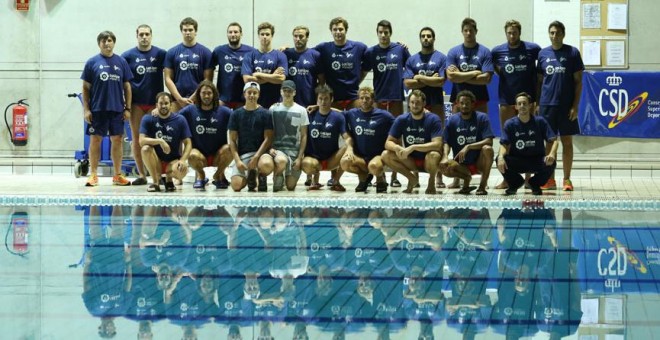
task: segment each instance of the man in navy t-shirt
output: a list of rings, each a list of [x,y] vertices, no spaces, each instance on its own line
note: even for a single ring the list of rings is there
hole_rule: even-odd
[[[216,167],[212,183],[218,189],[227,189],[229,184],[224,174],[224,170],[231,163],[232,159],[227,140],[227,126],[231,112],[229,108],[219,105],[219,94],[214,84],[210,81],[204,80],[200,84],[195,92],[195,104],[184,107],[178,114],[185,118],[189,126],[192,138],[192,150],[190,156],[190,166],[196,171],[196,179],[193,185],[193,189],[204,190],[208,180],[205,175],[204,168],[209,166]]]
[[[428,194],[436,194],[435,179],[438,171],[442,145],[442,131],[439,117],[432,113],[423,112],[426,102],[425,94],[420,90],[413,90],[408,99],[409,112],[397,117],[390,130],[385,145],[385,151],[382,155],[383,162],[392,169],[400,173],[408,179],[408,184],[403,193],[411,193],[418,183],[418,176],[413,172],[426,171],[430,176],[426,192]]]
[[[176,190],[172,178],[182,180],[188,169],[188,160],[192,147],[190,130],[186,121],[182,115],[173,115],[170,110],[173,99],[169,93],[161,92],[156,96],[158,113],[156,116],[150,115],[144,115],[140,128],[140,137],[142,149],[142,157],[154,183],[147,188],[149,192],[160,192],[159,182],[162,174],[165,174],[165,190],[169,192]],[[183,150],[180,149],[183,144]]]
[[[465,18],[462,22],[461,27],[464,43],[450,49],[447,55],[447,68],[446,70],[447,78],[453,83],[451,96],[450,100],[457,106],[458,106],[458,99],[457,94],[463,90],[470,90],[476,97],[475,110],[488,113],[488,108],[487,104],[489,99],[488,91],[486,86],[490,83],[494,69],[493,68],[491,53],[488,48],[476,42],[476,36],[478,31],[476,21],[471,18]],[[459,108],[455,107],[455,112]]]
[[[386,192],[388,186],[385,179],[384,168],[381,157],[388,134],[395,118],[388,112],[374,107],[375,96],[373,88],[363,86],[358,92],[360,107],[346,111],[347,131],[350,137],[346,143],[347,149],[341,160],[341,169],[357,174],[359,178],[359,183],[355,190],[359,192],[365,192],[373,177],[377,178],[376,188],[378,193]]]
[[[562,44],[565,36],[565,26],[560,21],[553,21],[549,26],[548,32],[552,45],[542,49],[539,53],[537,65],[540,99],[539,98],[540,114],[547,120],[555,134],[559,135],[562,146],[563,154],[562,160],[564,177],[563,186],[563,191],[573,191],[573,186],[570,179],[574,154],[572,136],[580,133],[578,122],[578,109],[582,88],[582,76],[584,65],[579,50],[571,45]],[[551,177],[541,189],[557,189],[553,171]]]
[[[453,114],[448,120],[443,133],[443,140],[444,144],[441,165],[445,176],[457,178],[464,180],[463,186],[457,193],[466,195],[476,188],[469,185],[473,174],[481,173],[481,180],[476,195],[487,195],[486,187],[493,160],[492,138],[494,137],[487,114],[474,110],[476,98],[472,92],[465,90],[458,93],[457,97],[460,114]],[[448,157],[450,149],[454,156],[451,161]]]
[[[309,28],[305,26],[296,26],[292,32],[294,44],[294,48],[288,48],[284,50],[288,63],[288,74],[287,79],[294,81],[296,85],[296,94],[294,100],[297,104],[307,107],[316,103],[316,96],[314,91],[318,84],[325,84],[325,76],[322,69],[320,53],[315,49],[309,49],[307,46],[309,35]]]
[[[500,149],[497,164],[498,169],[503,175],[509,186],[506,191],[506,195],[512,195],[525,183],[519,173],[533,173],[534,175],[529,181],[533,194],[538,195],[542,193],[540,188],[549,178],[556,165],[556,157],[558,142],[555,135],[547,122],[543,117],[531,116],[532,104],[532,97],[528,94],[523,92],[516,96],[516,108],[519,114],[505,122],[500,142]],[[552,146],[546,154],[545,142]]]
[[[227,34],[228,44],[222,45],[215,48],[212,53],[212,67],[218,66],[217,86],[220,96],[221,105],[234,109],[244,105],[245,102],[242,90],[244,83],[241,73],[242,64],[245,55],[255,50],[253,47],[241,43],[242,33],[242,28],[240,24],[236,22],[231,22],[227,28]]]
[[[129,66],[125,59],[113,52],[116,41],[115,35],[109,31],[103,31],[96,38],[101,53],[91,58],[86,62],[81,78],[83,80],[82,103],[84,110],[84,119],[88,125],[86,133],[90,136],[89,147],[90,175],[85,186],[98,186],[98,180],[97,171],[100,158],[102,137],[110,134],[111,148],[111,156],[114,172],[113,185],[127,186],[131,184],[123,175],[121,171],[121,164],[123,156],[122,138],[124,133],[124,120],[129,119],[132,100],[131,81],[133,76]]]
[[[410,54],[406,48],[398,43],[391,43],[391,36],[393,32],[391,23],[386,20],[381,20],[377,25],[378,44],[368,48],[364,55],[364,71],[373,71],[375,94],[378,107],[388,111],[396,117],[403,113],[403,78],[404,68]]]
[[[505,122],[516,115],[515,104],[515,95],[524,92],[529,94],[532,98],[536,99],[536,59],[541,48],[537,43],[522,41],[520,38],[522,26],[517,20],[508,20],[505,24],[504,28],[507,42],[497,46],[491,50],[493,62],[495,70],[499,77],[498,91],[499,103],[499,108],[500,130],[502,130]],[[508,185],[505,180],[494,188],[499,189],[506,189]]]
[[[285,80],[288,73],[287,59],[283,52],[273,49],[271,45],[275,30],[274,26],[267,22],[259,24],[257,30],[260,43],[259,49],[246,54],[242,65],[241,72],[245,83],[254,82],[260,84],[259,105],[265,108],[268,108],[279,100],[281,84]]]
[[[151,44],[152,40],[152,30],[149,25],[143,24],[136,29],[138,45],[122,54],[122,56],[128,63],[134,76],[131,81],[132,95],[132,99],[130,126],[132,135],[132,141],[131,146],[139,177],[131,183],[134,185],[146,185],[147,183],[143,161],[141,156],[139,140],[139,126],[142,118],[146,112],[151,112],[155,106],[155,98],[156,94],[163,91],[163,73],[166,51]]]
[[[230,150],[234,162],[232,167],[231,186],[234,191],[239,192],[247,185],[250,192],[254,192],[257,186],[257,174],[259,178],[258,189],[261,193],[267,191],[266,176],[273,172],[274,168],[273,158],[268,152],[273,142],[273,122],[271,113],[257,103],[260,93],[260,85],[255,82],[247,82],[244,87],[244,94],[246,101],[246,105],[234,111],[230,118],[228,126],[228,134]]]
[[[337,17],[330,21],[329,28],[333,37],[333,41],[318,44],[315,49],[320,52],[322,68],[325,74],[327,83],[335,92],[334,97],[333,107],[342,110],[350,109],[356,107],[356,100],[358,96],[358,89],[360,84],[365,77],[367,72],[363,70],[363,57],[367,47],[364,43],[350,40],[347,39],[348,24],[347,20],[341,17]]]
[[[193,104],[192,98],[195,90],[200,82],[205,79],[212,81],[214,70],[211,63],[212,55],[211,51],[203,45],[198,43],[196,39],[198,27],[198,22],[188,16],[182,20],[180,24],[180,28],[183,38],[183,42],[171,48],[167,53],[165,61],[165,84],[168,90],[175,99],[173,111],[177,111],[181,108],[187,105]]]
[[[307,175],[312,177],[311,185],[309,186],[309,190],[319,190],[322,186],[319,182],[319,172],[322,170],[339,170],[334,172],[333,178],[333,184],[329,190],[342,192],[346,189],[341,185],[339,181],[343,172],[339,166],[340,161],[346,150],[346,145],[340,147],[339,142],[340,138],[347,140],[349,137],[346,131],[346,124],[344,115],[340,112],[332,110],[333,90],[326,84],[317,87],[316,92],[318,109],[313,111],[309,116],[309,121],[307,141],[307,146],[305,152],[305,157],[302,162],[302,169]]]

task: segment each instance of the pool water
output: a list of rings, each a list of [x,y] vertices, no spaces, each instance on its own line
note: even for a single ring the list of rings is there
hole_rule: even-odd
[[[549,209],[533,204],[523,209],[451,208],[349,208],[229,206],[39,206],[1,207],[6,226],[5,250],[1,253],[0,324],[5,339],[89,339],[101,337],[159,339],[510,339],[524,338],[651,339],[660,329],[660,246],[659,211],[633,211]]]

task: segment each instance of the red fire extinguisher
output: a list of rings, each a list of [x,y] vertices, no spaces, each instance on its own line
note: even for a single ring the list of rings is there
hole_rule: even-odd
[[[12,254],[24,257],[29,251],[29,218],[27,212],[14,212],[11,217],[10,227],[5,238],[5,244],[8,251]],[[9,248],[8,239],[11,230],[12,232],[13,240],[11,249]]]
[[[5,122],[13,144],[16,146],[25,146],[28,141],[28,111],[27,107],[29,106],[25,101],[28,99],[22,99],[17,102],[8,105],[5,110]],[[10,128],[7,118],[7,110],[14,105],[12,112],[12,120],[13,124]]]

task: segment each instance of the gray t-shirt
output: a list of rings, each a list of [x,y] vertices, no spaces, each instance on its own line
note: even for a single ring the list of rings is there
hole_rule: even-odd
[[[301,137],[300,127],[309,125],[309,119],[306,109],[300,105],[296,103],[289,107],[286,106],[282,103],[275,103],[270,109],[272,116],[274,131],[274,135],[273,148],[283,152],[292,157],[296,157],[300,148]]]

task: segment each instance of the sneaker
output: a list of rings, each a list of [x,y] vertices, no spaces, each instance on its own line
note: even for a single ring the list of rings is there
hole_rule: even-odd
[[[112,181],[113,185],[122,186],[130,186],[131,184],[131,182],[127,180],[123,174],[114,175]]]
[[[260,192],[266,192],[267,190],[267,177],[265,176],[259,175],[258,178],[258,186],[257,191]]]
[[[206,178],[204,179],[198,179],[194,182],[193,187],[194,189],[201,190],[205,190],[205,188],[206,184],[210,181]]]
[[[224,179],[216,180],[212,181],[212,184],[215,185],[216,189],[226,189],[229,187],[229,183],[227,179],[226,178],[222,178]]]
[[[304,182],[304,186],[310,186],[312,183],[311,177],[310,179],[308,179]]]
[[[89,187],[98,186],[98,176],[95,174],[93,174],[89,176],[85,185],[85,186]]]
[[[544,185],[540,187],[543,190],[556,190],[556,181],[553,179],[549,179]]]
[[[332,178],[328,180],[326,184],[330,187],[334,185],[334,179]]]
[[[563,183],[563,191],[573,191],[574,189],[573,184],[572,186],[572,181],[569,179],[565,179]]]
[[[257,174],[256,170],[249,170],[248,172],[247,183],[248,191],[251,192],[255,192],[255,188],[257,187]]]
[[[355,192],[366,192],[366,191],[368,187],[369,182],[365,181],[360,181],[358,185],[355,189]]]
[[[531,190],[533,195],[541,195],[543,194],[541,188],[542,187],[538,187],[532,186],[530,184]]]
[[[383,181],[376,183],[376,192],[379,193],[385,193],[387,192],[388,184],[387,182]],[[399,184],[400,186],[400,183]]]
[[[392,179],[390,185],[390,186],[395,187],[401,187],[402,185],[398,179]],[[378,184],[377,185],[378,187]]]
[[[148,184],[147,179],[143,177],[139,177],[130,184],[134,186],[139,185],[144,185]]]
[[[279,174],[279,175],[274,176],[273,183],[273,192],[277,192],[282,191],[282,190],[284,187],[284,176],[283,174]]]
[[[165,191],[168,192],[172,192],[176,191],[176,187],[173,181],[169,181],[171,182],[165,182]]]

